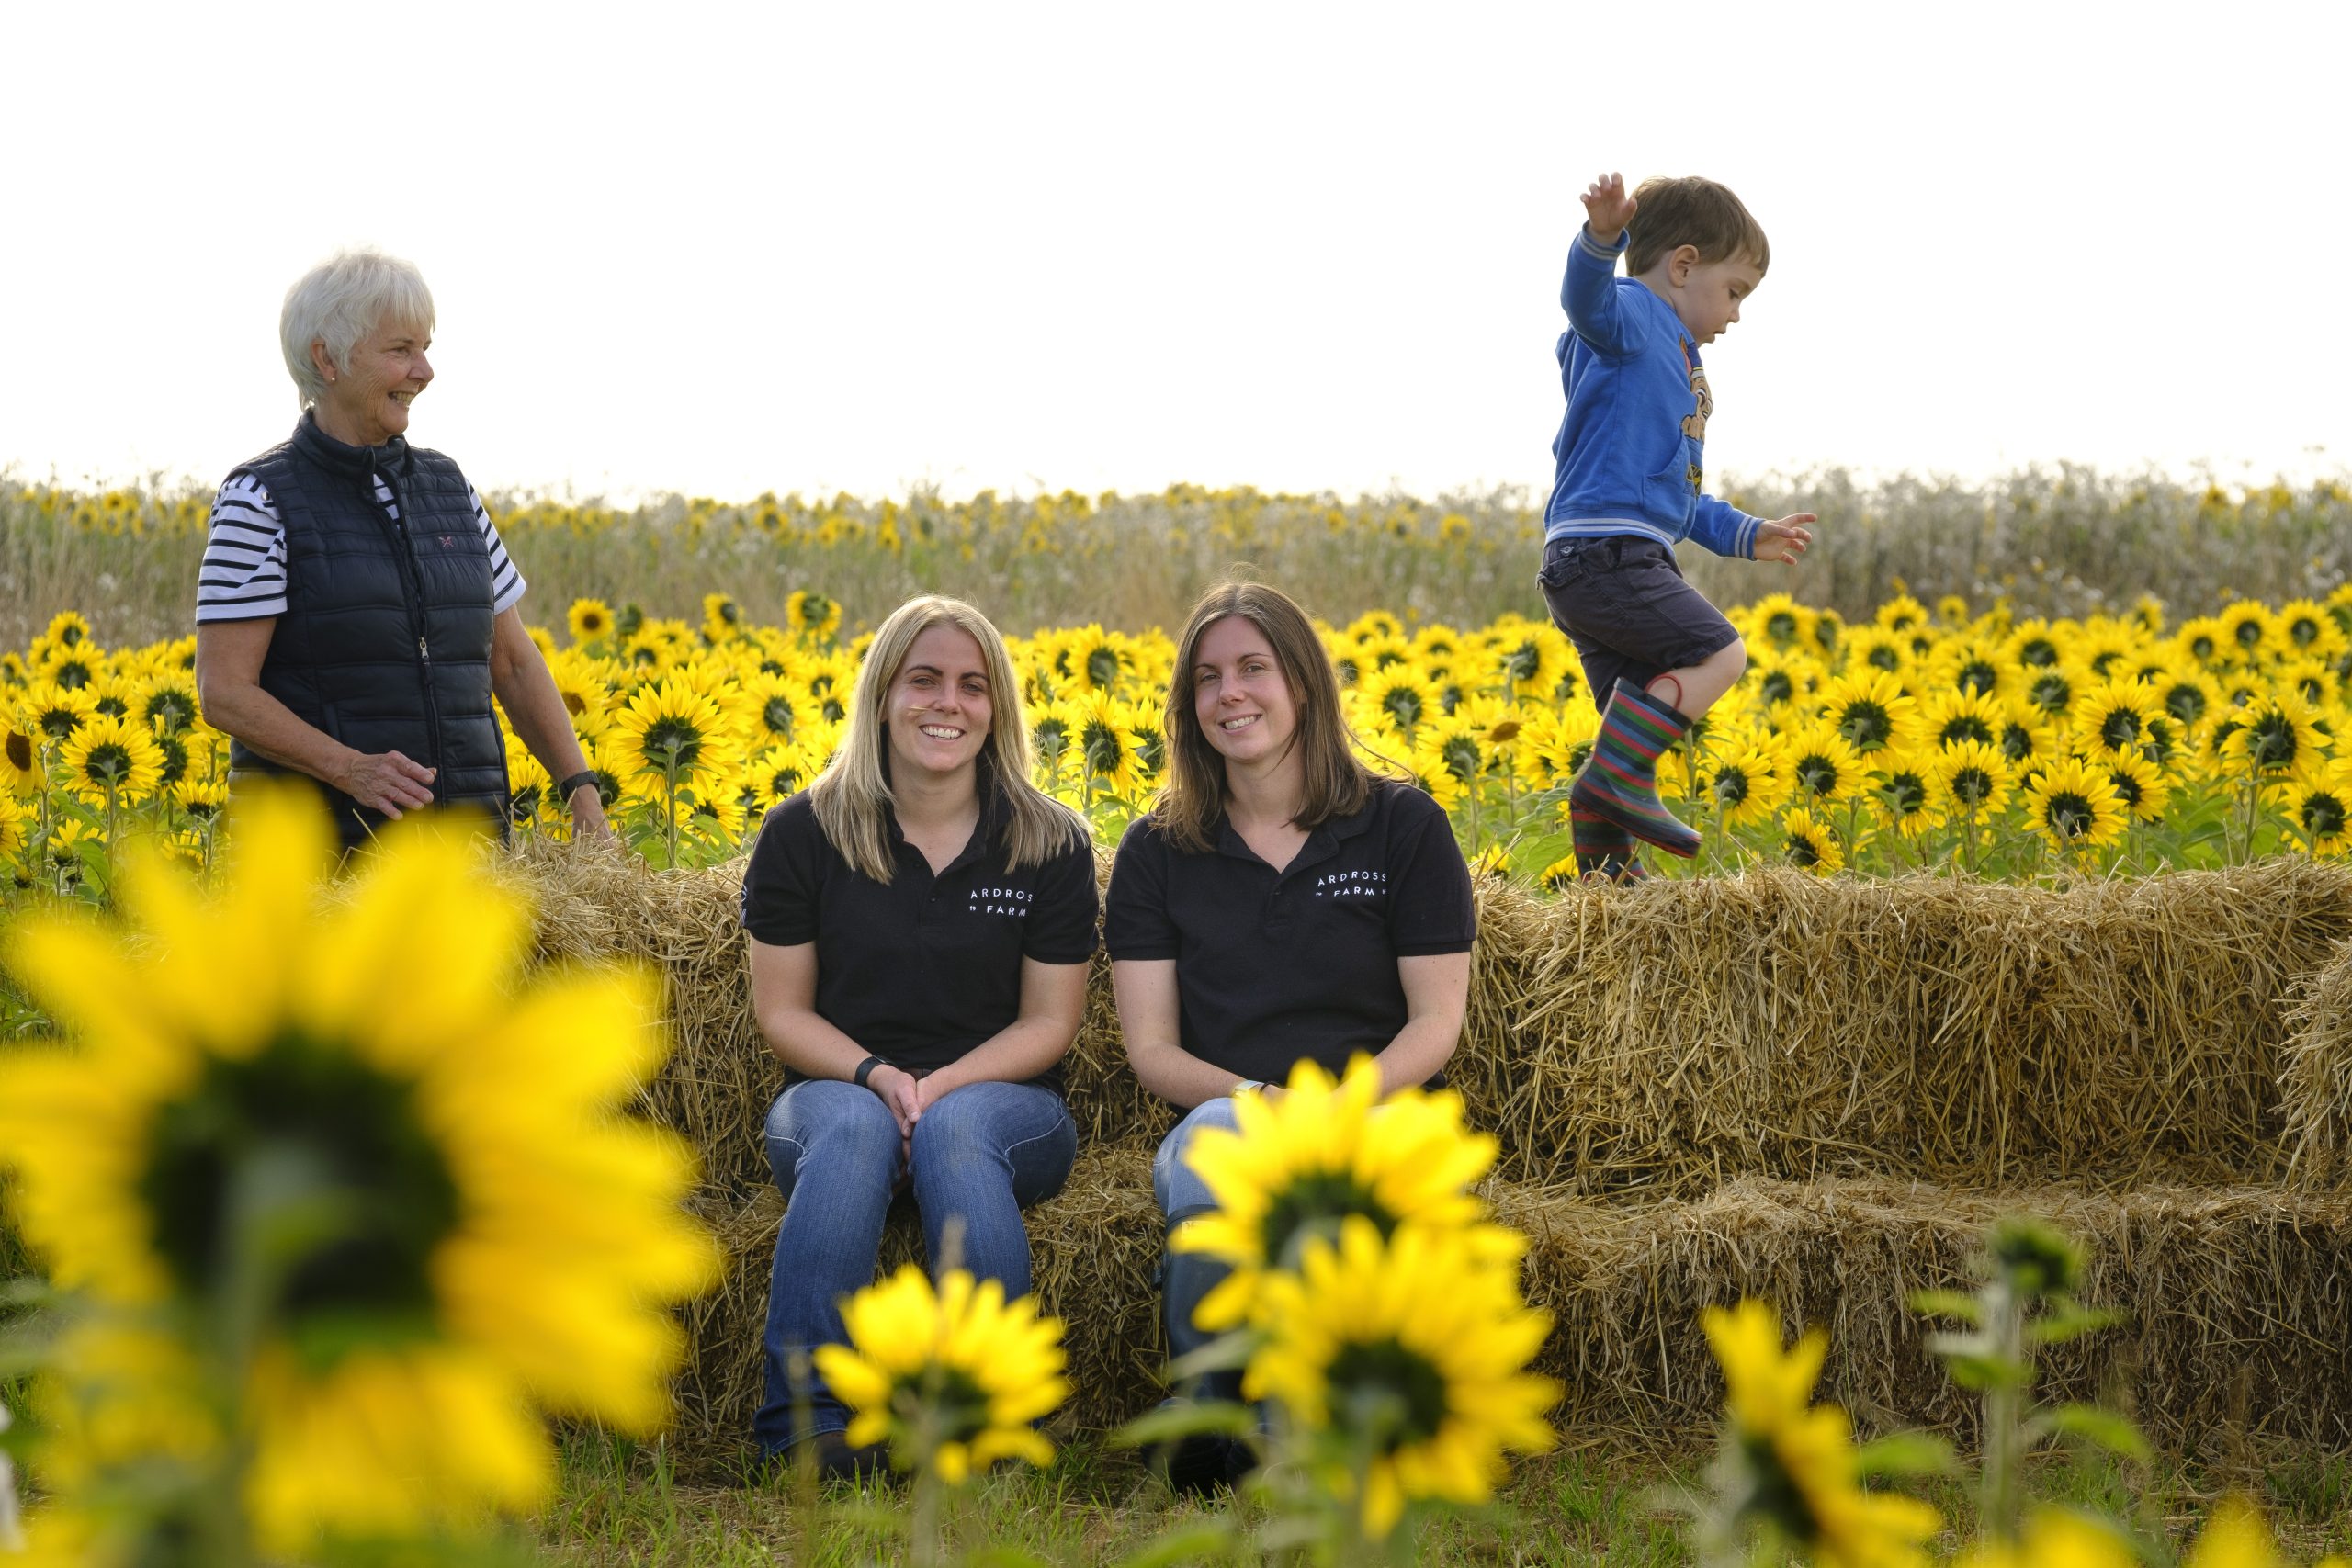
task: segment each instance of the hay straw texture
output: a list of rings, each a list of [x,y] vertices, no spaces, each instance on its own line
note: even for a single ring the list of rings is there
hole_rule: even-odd
[[[2286,1141],[2292,1153],[2295,1176],[2323,1185],[2340,1185],[2352,1179],[2352,941],[2337,950],[2333,961],[2312,976],[2300,1005],[2288,1017],[2290,1032],[2281,1075]]]
[[[1468,1027],[1448,1077],[1504,1149],[1492,1196],[1503,1217],[1531,1235],[1530,1292],[1561,1317],[1544,1360],[1571,1388],[1561,1418],[1667,1434],[1706,1427],[1720,1393],[1696,1323],[1701,1307],[1756,1292],[1834,1335],[1826,1392],[1869,1424],[1964,1419],[1904,1303],[1913,1289],[1958,1283],[1984,1224],[2019,1208],[2048,1215],[2092,1244],[2091,1300],[2132,1311],[2135,1325],[2054,1357],[2052,1392],[2079,1398],[2120,1392],[2159,1436],[2187,1444],[2229,1423],[2334,1447],[2352,1445],[2352,870],[2295,860],[2054,891],[1932,878],[1868,883],[1769,874],[1541,897],[1484,884]],[[629,858],[526,844],[510,871],[537,898],[539,950],[548,961],[631,958],[660,965],[677,1047],[641,1107],[696,1143],[707,1167],[695,1203],[731,1260],[726,1284],[685,1311],[694,1358],[680,1384],[680,1439],[703,1453],[740,1447],[760,1394],[759,1336],[778,1204],[758,1134],[782,1077],[752,1023],[737,904],[741,866],[655,874]],[[1148,1154],[1172,1118],[1127,1073],[1100,958],[1084,1027],[1066,1067],[1082,1153],[1068,1190],[1029,1213],[1038,1292],[1069,1325],[1075,1422],[1108,1426],[1157,1397],[1159,1220],[1149,1197]],[[885,1264],[916,1255],[913,1225],[901,1214],[885,1238]]]
[[[1972,1411],[1923,1347],[1930,1325],[1906,1311],[1912,1291],[1969,1284],[1969,1258],[1997,1216],[2024,1211],[2050,1217],[2091,1245],[2087,1300],[2128,1311],[2132,1323],[2046,1354],[2044,1397],[2120,1399],[2166,1446],[2187,1452],[2230,1428],[2339,1449],[2352,1444],[2352,1196],[2241,1188],[2106,1193],[2044,1188],[1975,1194],[1910,1182],[1744,1180],[1702,1198],[1630,1203],[1496,1183],[1491,1195],[1500,1217],[1529,1235],[1528,1293],[1558,1317],[1539,1365],[1567,1382],[1560,1422],[1629,1429],[1666,1441],[1712,1431],[1723,1390],[1699,1328],[1700,1310],[1755,1293],[1780,1304],[1791,1325],[1824,1325],[1833,1339],[1823,1388],[1871,1429],[1915,1424],[1964,1429]],[[1075,1392],[1062,1420],[1103,1428],[1146,1410],[1161,1394],[1155,1269],[1161,1231],[1140,1149],[1083,1154],[1068,1190],[1028,1213],[1036,1288],[1046,1310],[1065,1318]],[[718,1220],[729,1267],[724,1286],[687,1311],[695,1359],[680,1387],[680,1439],[690,1452],[724,1451],[742,1445],[760,1396],[759,1343],[779,1202],[772,1190]],[[910,1214],[897,1214],[885,1235],[884,1266],[920,1255]]]

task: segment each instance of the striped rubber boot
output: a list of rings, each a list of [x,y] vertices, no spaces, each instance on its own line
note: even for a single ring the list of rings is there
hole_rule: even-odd
[[[1639,861],[1634,839],[1621,828],[1596,814],[1571,807],[1570,818],[1573,846],[1580,880],[1597,878],[1611,883],[1630,883],[1645,879],[1648,874]]]
[[[1656,792],[1656,771],[1659,756],[1690,728],[1690,721],[1676,709],[1622,679],[1615,685],[1590,757],[1571,788],[1571,807],[1602,818],[1634,837],[1685,859],[1696,855],[1701,837],[1668,809]]]

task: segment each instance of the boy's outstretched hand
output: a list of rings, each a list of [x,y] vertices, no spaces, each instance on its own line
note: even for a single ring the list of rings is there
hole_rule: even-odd
[[[1588,223],[1595,243],[1613,248],[1623,231],[1635,214],[1638,206],[1635,198],[1627,193],[1621,174],[1611,173],[1598,177],[1581,198],[1588,214]]]
[[[1775,561],[1792,565],[1809,547],[1813,536],[1810,529],[1801,525],[1816,522],[1816,514],[1798,513],[1779,520],[1759,522],[1753,542],[1753,558],[1758,561]]]

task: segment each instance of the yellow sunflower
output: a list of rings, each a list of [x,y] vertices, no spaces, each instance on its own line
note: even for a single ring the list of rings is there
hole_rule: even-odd
[[[2070,724],[2078,742],[2108,756],[2138,755],[2152,738],[2152,730],[2165,712],[2161,688],[2129,677],[2106,679],[2086,686],[2077,693],[2070,711]]]
[[[1039,1315],[1033,1296],[1007,1303],[1000,1280],[978,1282],[966,1269],[950,1270],[936,1292],[921,1269],[908,1263],[887,1280],[858,1292],[842,1304],[849,1344],[822,1346],[813,1353],[817,1370],[828,1387],[854,1413],[844,1438],[856,1447],[888,1441],[900,1469],[932,1468],[949,1485],[960,1484],[971,1472],[1009,1457],[1042,1466],[1052,1461],[1052,1444],[1031,1424],[1050,1413],[1069,1393],[1060,1320]]]
[[[2046,1507],[2034,1510],[2027,1518],[2021,1537],[2014,1542],[1993,1540],[1979,1542],[1955,1559],[1955,1568],[2137,1568],[2139,1558],[2109,1524],[2064,1509]]]
[[[1510,695],[1520,700],[1552,701],[1563,677],[1573,670],[1574,651],[1566,637],[1552,626],[1521,621],[1492,651],[1490,656]]]
[[[64,742],[95,712],[95,695],[85,687],[66,687],[44,679],[36,679],[17,698],[18,728],[52,744]]]
[[[726,642],[740,635],[745,623],[745,615],[741,604],[730,595],[720,592],[703,595],[702,605],[704,613],[701,633],[705,642],[715,644]]]
[[[44,788],[47,781],[41,757],[42,739],[37,728],[20,728],[13,724],[0,724],[0,790],[19,796],[30,796]]]
[[[1369,1450],[1358,1499],[1356,1466],[1343,1461],[1317,1463],[1317,1477],[1338,1495],[1357,1503],[1366,1533],[1380,1539],[1395,1529],[1408,1501],[1436,1497],[1469,1506],[1487,1502],[1507,1472],[1504,1452],[1544,1452],[1557,1441],[1544,1416],[1564,1392],[1557,1382],[1525,1371],[1550,1330],[1550,1314],[1523,1305],[1514,1274],[1487,1265],[1476,1236],[1442,1226],[1406,1224],[1386,1235],[1364,1214],[1343,1219],[1335,1240],[1319,1234],[1307,1241],[1296,1269],[1267,1280],[1266,1335],[1244,1371],[1243,1393],[1253,1400],[1277,1400],[1293,1422],[1310,1433],[1336,1429],[1343,1448]]]
[[[2274,792],[2273,798],[2295,838],[2313,855],[2342,856],[2352,852],[2352,759],[2338,759],[2331,767],[2312,767]]]
[[[660,1059],[659,999],[645,978],[612,971],[518,987],[530,943],[527,911],[477,873],[471,843],[402,823],[347,889],[330,885],[335,852],[326,817],[306,795],[283,791],[240,802],[231,877],[210,895],[163,866],[132,863],[119,890],[140,934],[119,940],[93,920],[36,916],[17,927],[8,964],[76,1043],[22,1049],[0,1062],[0,1155],[20,1232],[63,1284],[110,1308],[175,1302],[200,1325],[234,1310],[260,1331],[233,1394],[250,1431],[241,1478],[246,1506],[271,1551],[296,1556],[319,1531],[396,1532],[543,1499],[555,1468],[536,1403],[642,1433],[664,1420],[680,1333],[661,1304],[697,1292],[716,1277],[715,1247],[677,1212],[692,1162],[676,1140],[614,1114]],[[263,1198],[288,1253],[257,1306],[238,1232]],[[172,1403],[166,1381],[115,1385],[130,1410]]]
[[[841,626],[842,612],[840,603],[820,592],[806,590],[794,592],[786,601],[786,623],[795,635],[806,641],[821,643],[832,640]]]
[[[1949,815],[1981,823],[1998,815],[2008,804],[2012,773],[2007,759],[1992,745],[1972,741],[1943,748],[1935,756],[1932,775],[1937,794]]]
[[[1784,1350],[1777,1312],[1761,1302],[1748,1299],[1732,1310],[1711,1308],[1702,1314],[1705,1335],[1724,1374],[1730,1449],[1752,1480],[1741,1511],[1742,1522],[1765,1525],[1828,1568],[1925,1568],[1925,1544],[1942,1526],[1939,1513],[1923,1501],[1862,1489],[1848,1416],[1836,1405],[1810,1406],[1826,1352],[1826,1337],[1815,1329]]]
[[[1880,824],[1909,839],[1944,824],[1945,818],[1936,784],[1934,754],[1906,751],[1881,753],[1873,795],[1873,809]]]
[[[1790,864],[1821,876],[1830,875],[1844,868],[1845,856],[1837,838],[1827,825],[1815,819],[1808,810],[1802,807],[1789,811],[1781,819],[1783,858]]]
[[[2248,599],[2231,604],[2218,617],[2217,639],[2221,655],[2248,664],[2258,663],[2278,650],[2275,619],[2268,608],[2258,601]]]
[[[1737,615],[1748,641],[1776,649],[1790,650],[1808,645],[1812,639],[1816,613],[1796,602],[1786,592],[1775,592],[1759,599]]]
[[[1777,748],[1750,739],[1735,741],[1722,757],[1709,759],[1701,769],[1699,798],[1711,803],[1722,812],[1725,826],[1741,829],[1771,819],[1786,803],[1794,786],[1784,758]]]
[[[684,682],[666,680],[639,688],[614,718],[615,738],[635,773],[675,779],[682,788],[720,770],[733,741],[733,729],[717,701]]]
[[[2293,691],[2282,690],[2256,696],[2231,715],[2221,754],[2242,775],[2249,768],[2265,774],[2290,773],[2323,753],[2318,710]]]
[[[2132,818],[2150,824],[2163,821],[2170,807],[2173,786],[2171,776],[2152,760],[2136,752],[2087,758],[2105,770],[2126,812]]]
[[[1385,1234],[1408,1222],[1475,1231],[1480,1256],[1516,1262],[1524,1239],[1485,1220],[1485,1205],[1466,1190],[1492,1168],[1499,1146],[1493,1136],[1466,1128],[1458,1093],[1406,1089],[1382,1100],[1379,1069],[1369,1055],[1358,1055],[1339,1080],[1313,1061],[1300,1061],[1282,1096],[1240,1095],[1234,1101],[1238,1129],[1204,1128],[1194,1138],[1185,1158],[1217,1200],[1218,1211],[1186,1222],[1170,1241],[1174,1251],[1208,1254],[1227,1263],[1233,1271],[1200,1303],[1197,1325],[1219,1332],[1250,1320],[1259,1308],[1261,1286],[1272,1271],[1295,1267],[1302,1246],[1314,1235],[1329,1236],[1347,1215],[1363,1215]]]
[[[93,715],[74,732],[62,748],[59,765],[68,789],[83,799],[103,803],[110,797],[124,805],[145,799],[161,784],[164,758],[154,739],[143,727],[110,715]]]
[[[1824,722],[1817,722],[1796,728],[1784,738],[1781,751],[1794,792],[1808,802],[1838,803],[1867,785],[1867,767],[1851,743]]]
[[[601,599],[582,598],[573,601],[567,614],[568,629],[575,646],[600,643],[612,634],[616,620],[611,607]]]
[[[2257,1510],[2243,1497],[2234,1495],[2226,1497],[2214,1508],[2196,1543],[2183,1558],[2184,1568],[2286,1568],[2272,1534]]]
[[[1393,726],[1402,737],[1410,742],[1418,727],[1439,715],[1441,708],[1435,689],[1417,664],[1403,660],[1367,676],[1351,690],[1351,696],[1378,718]]]
[[[1131,799],[1140,794],[1140,768],[1132,736],[1133,724],[1126,703],[1104,689],[1095,689],[1078,701],[1079,722],[1075,744],[1078,765],[1089,788],[1119,799]]]
[[[2128,816],[2122,801],[2103,766],[2072,756],[2054,761],[2029,783],[2024,793],[2031,829],[2060,850],[2097,848],[2112,843],[2120,837]]]
[[[1948,688],[1937,691],[1928,700],[1921,718],[1921,728],[1927,739],[1941,748],[1971,742],[1991,745],[1997,742],[2007,713],[2003,704],[1986,693],[1962,688]]]
[[[195,725],[200,714],[194,678],[184,672],[170,672],[152,677],[139,695],[134,714],[146,726],[171,734],[179,734]]]

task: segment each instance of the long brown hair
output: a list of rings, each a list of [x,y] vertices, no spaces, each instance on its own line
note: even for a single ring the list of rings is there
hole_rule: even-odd
[[[1001,634],[979,611],[960,600],[927,594],[903,604],[878,628],[856,676],[844,740],[808,791],[814,814],[830,842],[856,870],[880,883],[890,883],[895,869],[887,824],[896,802],[887,776],[888,694],[918,636],[934,625],[953,625],[971,637],[979,649],[989,686],[990,724],[980,759],[978,784],[984,795],[992,784],[1008,814],[1005,828],[1010,870],[1042,863],[1069,845],[1089,840],[1091,830],[1078,813],[1042,792],[1033,782],[1030,741],[1021,705],[1021,687]]]
[[[1214,585],[1199,599],[1179,640],[1163,724],[1167,760],[1165,779],[1151,816],[1171,845],[1186,852],[1204,852],[1215,848],[1214,829],[1224,811],[1227,782],[1225,761],[1202,730],[1193,702],[1199,644],[1210,626],[1232,615],[1247,619],[1265,637],[1297,709],[1291,746],[1299,750],[1304,766],[1302,798],[1294,824],[1308,829],[1363,808],[1375,778],[1352,750],[1354,738],[1341,710],[1337,673],[1307,615],[1296,603],[1275,588],[1257,582],[1226,581]]]

